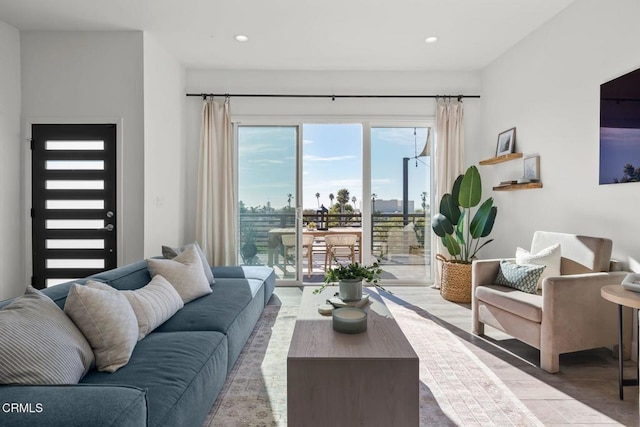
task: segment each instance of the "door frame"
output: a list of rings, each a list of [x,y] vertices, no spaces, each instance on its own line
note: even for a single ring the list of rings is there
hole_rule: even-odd
[[[123,127],[124,119],[120,117],[85,117],[71,118],[67,117],[59,118],[39,118],[35,117],[25,119],[23,132],[22,147],[21,146],[24,173],[22,181],[23,209],[23,215],[24,221],[23,234],[25,245],[23,254],[25,262],[23,274],[26,283],[30,283],[33,270],[32,253],[32,220],[31,216],[32,180],[32,155],[30,146],[32,137],[32,125],[43,124],[63,124],[67,125],[78,124],[103,124],[112,123],[116,124],[116,210],[118,214],[116,232],[117,266],[122,265],[124,231],[126,222],[123,215],[123,191],[124,187],[123,160]]]
[[[362,124],[362,153],[363,157],[362,176],[363,194],[371,194],[371,127],[430,127],[434,133],[436,121],[433,115],[427,116],[405,115],[398,116],[392,115],[270,115],[232,115],[231,120],[233,128],[234,144],[237,144],[237,129],[239,125],[250,126],[297,126],[299,130],[296,155],[296,174],[297,178],[296,203],[296,223],[298,223],[298,208],[303,209],[298,205],[302,198],[302,177],[304,136],[303,124]],[[363,203],[361,210],[363,231],[362,240],[362,248],[371,248],[371,204]],[[277,286],[303,286],[303,269],[298,269],[295,280],[277,280]],[[300,223],[295,227],[298,241],[296,257],[296,265],[300,265],[300,261],[302,254]],[[373,261],[370,249],[362,249],[363,262],[368,264]],[[432,284],[421,281],[411,282],[405,281],[401,285],[417,286],[415,285],[428,286]],[[430,277],[434,278],[434,255],[432,249],[430,257]],[[236,192],[238,191],[238,179],[236,166],[234,180]],[[430,170],[430,176],[432,187],[435,180],[433,166]],[[434,206],[433,191],[429,191],[430,205]],[[433,248],[433,239],[429,240]],[[239,164],[237,157],[234,163]],[[432,133],[432,141],[436,140]],[[432,146],[432,157],[434,151]]]

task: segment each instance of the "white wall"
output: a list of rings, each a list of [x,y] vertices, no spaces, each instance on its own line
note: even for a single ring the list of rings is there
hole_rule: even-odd
[[[185,132],[184,119],[186,101],[185,92],[185,75],[183,66],[176,60],[151,36],[145,33],[144,38],[144,132],[145,136],[144,159],[144,256],[148,257],[160,254],[162,245],[178,246],[187,243],[182,240],[182,221],[184,210],[183,195],[185,154],[184,149]]]
[[[0,300],[20,295],[27,284],[23,274],[23,237],[21,233],[22,215],[21,189],[20,185],[21,179],[21,162],[20,115],[21,107],[20,84],[21,79],[20,46],[20,31],[0,21],[0,209]]]
[[[480,76],[479,72],[391,72],[343,71],[258,71],[236,70],[200,70],[190,69],[186,74],[187,93],[223,93],[342,94],[408,95],[425,94],[463,94],[470,95],[481,94]],[[337,99],[333,102],[329,99],[257,98],[243,98],[233,97],[231,101],[232,118],[242,116],[261,116],[304,117],[319,119],[323,117],[361,120],[370,117],[393,119],[407,116],[428,118],[435,116],[435,99]],[[186,181],[184,234],[187,241],[195,238],[195,214],[200,123],[201,98],[194,97],[187,100]],[[480,129],[478,99],[466,99],[465,104],[465,129],[467,140],[473,144]]]
[[[516,151],[541,156],[541,177],[544,189],[509,192],[493,192],[490,187],[505,179],[515,179],[522,176],[522,161],[513,161],[493,166],[480,166],[485,193],[494,197],[499,212],[492,237],[496,240],[480,252],[483,258],[513,256],[516,246],[529,247],[533,230],[558,231],[608,237],[614,241],[613,256],[637,270],[640,259],[640,227],[637,217],[640,207],[640,183],[599,186],[599,92],[600,84],[640,67],[638,52],[640,33],[637,19],[640,14],[640,3],[636,0],[617,0],[613,2],[583,0],[574,3],[483,70],[482,79],[484,96],[481,102],[482,133],[475,146],[468,137],[467,164],[494,156],[498,132],[517,126]]]
[[[22,51],[22,117],[25,123],[40,121],[68,123],[97,121],[102,122],[116,121],[121,129],[118,134],[120,169],[119,198],[122,202],[118,208],[120,248],[119,259],[123,265],[143,258],[144,206],[144,176],[143,75],[143,32],[37,32],[27,31],[21,33]]]

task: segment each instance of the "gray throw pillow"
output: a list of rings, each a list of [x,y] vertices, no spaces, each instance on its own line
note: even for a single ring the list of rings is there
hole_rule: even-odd
[[[175,248],[167,246],[162,246],[162,254],[164,258],[170,259],[174,258],[185,251],[188,247],[194,246],[200,258],[203,268],[206,277],[210,285],[215,284],[215,280],[211,269],[206,256],[201,248],[197,242],[194,242],[183,246],[179,248]]]
[[[74,283],[70,289],[63,309],[88,340],[95,355],[96,366],[99,371],[114,372],[127,364],[137,342],[138,334],[138,323],[134,312],[126,297],[120,293],[96,289]]]
[[[138,341],[142,340],[148,334],[167,320],[183,307],[183,302],[180,296],[172,285],[160,275],[156,275],[148,284],[141,288],[136,290],[118,290],[104,283],[90,280],[85,285],[91,288],[105,290],[113,292],[118,292],[124,295],[130,303],[138,322]]]
[[[538,280],[546,266],[542,265],[524,264],[515,264],[507,260],[501,260],[498,275],[494,283],[500,285],[510,287],[525,292],[533,294],[537,293],[538,285],[537,287]]]
[[[173,259],[147,259],[147,263],[151,276],[160,275],[162,276],[173,285],[185,304],[195,299],[212,292],[211,287],[204,273],[199,256],[194,246],[190,246],[183,252]]]
[[[28,287],[24,296],[18,298],[13,302],[0,310],[0,384],[75,384],[86,374],[93,364],[94,356],[89,343],[75,325],[51,299],[34,288]]]

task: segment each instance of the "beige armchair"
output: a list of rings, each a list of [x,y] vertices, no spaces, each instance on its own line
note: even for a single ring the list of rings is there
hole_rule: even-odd
[[[609,239],[568,234],[537,231],[533,237],[531,254],[557,243],[561,244],[561,276],[544,278],[541,291],[536,294],[530,294],[514,289],[493,284],[498,273],[500,260],[488,260],[474,261],[472,268],[472,332],[483,336],[485,324],[492,326],[540,350],[540,367],[551,374],[559,371],[559,354],[613,345],[618,341],[618,320],[617,307],[601,297],[600,290],[602,286],[621,283],[626,273],[609,271],[612,243]],[[626,343],[631,341],[631,310],[627,310],[624,319]]]

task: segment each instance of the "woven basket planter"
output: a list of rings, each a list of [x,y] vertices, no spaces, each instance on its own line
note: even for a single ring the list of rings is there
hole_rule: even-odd
[[[467,303],[471,302],[471,277],[472,265],[447,260],[444,256],[437,254],[436,259],[442,262],[442,269],[440,289],[441,296],[448,301],[463,303]]]

